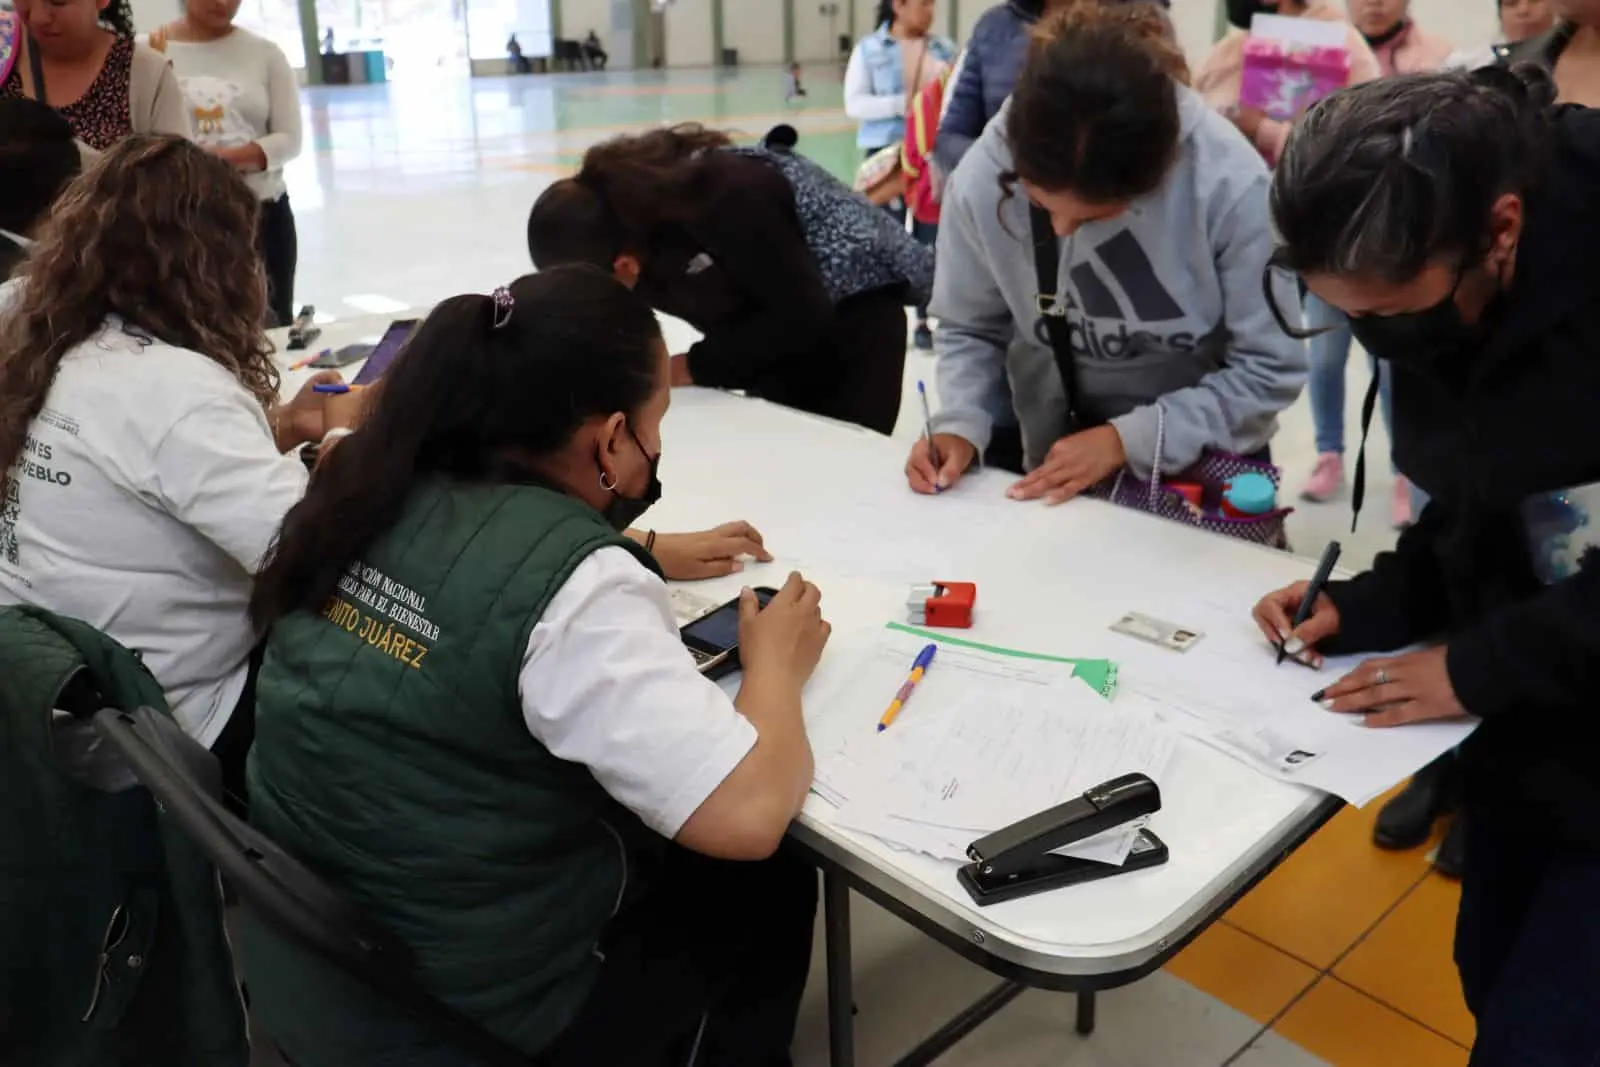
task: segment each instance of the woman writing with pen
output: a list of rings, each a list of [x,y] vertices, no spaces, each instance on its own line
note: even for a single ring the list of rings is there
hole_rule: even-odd
[[[1268,169],[1238,131],[1187,87],[1187,68],[1162,10],[1148,3],[1110,6],[1083,0],[1043,24],[1012,98],[967,156],[946,191],[934,296],[938,382],[943,408],[905,465],[911,489],[929,494],[953,487],[988,445],[993,422],[988,402],[1005,379],[1012,384],[1028,472],[1010,491],[1013,499],[1063,502],[1129,468],[1141,476],[1182,472],[1210,448],[1263,458],[1281,410],[1292,403],[1305,379],[1304,345],[1284,335],[1269,313],[1261,285],[1272,244],[1267,215]],[[1295,300],[1293,283],[1284,276],[1272,284],[1286,304]]]
[[[1591,287],[1600,269],[1600,217],[1592,193],[1600,179],[1600,112],[1555,106],[1548,74],[1523,67],[1396,78],[1342,91],[1313,108],[1290,136],[1273,184],[1273,214],[1283,245],[1277,258],[1325,301],[1349,314],[1356,340],[1393,369],[1397,461],[1432,498],[1417,523],[1366,572],[1311,596],[1303,583],[1269,594],[1254,610],[1263,635],[1316,666],[1323,655],[1386,651],[1422,642],[1430,647],[1373,658],[1317,694],[1330,711],[1378,729],[1472,716],[1481,723],[1463,746],[1465,854],[1455,953],[1466,1000],[1478,1023],[1472,1067],[1591,1064],[1600,1050],[1600,794],[1600,768],[1593,747],[1595,694],[1600,686],[1600,439],[1590,431],[1600,375],[1593,351],[1600,315]]]

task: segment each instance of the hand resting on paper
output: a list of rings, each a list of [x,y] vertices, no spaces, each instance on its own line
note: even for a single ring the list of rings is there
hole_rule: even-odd
[[[1127,458],[1121,436],[1114,427],[1107,425],[1085,430],[1062,438],[1055,442],[1041,464],[1009,489],[1006,495],[1014,500],[1044,500],[1051,505],[1063,503],[1110,477],[1126,464]]]
[[[948,433],[933,434],[933,441],[940,463],[935,466],[927,437],[919,437],[913,447],[905,469],[910,487],[919,494],[931,495],[953,488],[977,459],[977,450],[973,444],[960,436]]]
[[[697,581],[738,573],[743,569],[745,556],[760,562],[770,562],[773,557],[766,549],[761,533],[747,522],[737,520],[706,531],[676,534],[657,534],[651,551],[667,579],[679,581]],[[642,544],[648,540],[648,533],[629,529],[627,536]]]
[[[1292,626],[1292,620],[1299,610],[1310,582],[1301,581],[1266,595],[1254,608],[1253,616],[1262,633],[1274,647],[1282,644],[1286,653],[1300,662],[1315,669],[1321,669],[1324,657],[1316,651],[1316,646],[1339,632],[1341,622],[1337,605],[1324,593],[1319,595],[1310,615],[1297,629]]]
[[[1365,714],[1365,725],[1372,727],[1390,727],[1429,721],[1459,719],[1469,714],[1456,695],[1448,672],[1446,646],[1369,660],[1315,696],[1331,712]]]

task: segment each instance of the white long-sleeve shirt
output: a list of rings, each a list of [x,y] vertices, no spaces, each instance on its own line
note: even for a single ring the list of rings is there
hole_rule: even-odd
[[[263,201],[275,200],[287,192],[281,168],[300,153],[302,142],[299,86],[295,75],[281,49],[273,42],[237,26],[228,36],[201,44],[168,39],[165,46],[183,90],[195,141],[207,147],[234,147],[251,143],[259,145],[267,161],[265,170],[244,175],[254,192]]]

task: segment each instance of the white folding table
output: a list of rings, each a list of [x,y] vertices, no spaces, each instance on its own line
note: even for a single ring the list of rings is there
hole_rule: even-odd
[[[1310,562],[1090,500],[1056,508],[1003,501],[1006,478],[983,472],[952,495],[947,525],[935,501],[911,498],[902,474],[907,444],[760,401],[698,389],[676,390],[663,433],[663,501],[645,517],[657,530],[695,530],[740,517],[760,528],[777,562],[696,589],[713,600],[734,596],[741,584],[780,584],[788,569],[800,568],[824,590],[823,607],[839,643],[903,615],[908,584],[895,559],[941,558],[953,572],[913,576],[922,581],[974,581],[980,586],[976,625],[963,638],[1055,655],[1098,657],[1110,654],[1108,625],[1127,610],[1130,589],[1148,594],[1153,575],[1228,576],[1264,591],[1310,574]],[[1095,992],[1131,983],[1162,966],[1330,818],[1342,803],[1326,794],[1269,779],[1200,742],[1185,738],[1161,783],[1163,806],[1151,826],[1171,848],[1170,862],[1160,867],[979,909],[956,883],[956,864],[911,854],[831,824],[828,804],[815,797],[790,832],[791,843],[818,865],[823,877],[832,1067],[854,1067],[849,892],[858,892],[1001,979],[1001,984],[898,1061],[900,1065],[928,1064],[1028,987],[1076,993],[1078,1032],[1092,1031]],[[377,338],[388,319],[373,317],[331,325],[313,348]],[[1001,521],[973,524],[973,515],[1001,508]],[[310,372],[286,374],[286,394]],[[864,546],[857,561],[841,551],[853,543]]]

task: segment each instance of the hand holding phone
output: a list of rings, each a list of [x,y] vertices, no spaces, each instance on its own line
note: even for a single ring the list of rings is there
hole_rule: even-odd
[[[831,634],[831,626],[823,619],[820,609],[821,594],[817,587],[796,572],[791,574],[783,588],[762,607],[753,591],[746,590],[739,601],[739,631],[741,658],[747,675],[773,674],[798,687],[808,681],[815,669]]]

